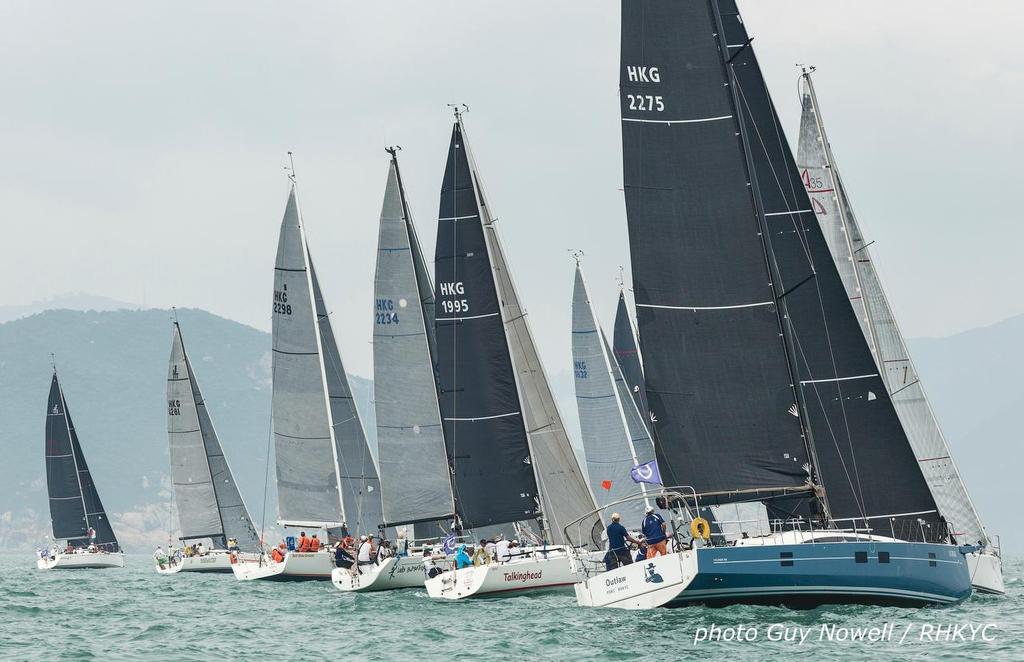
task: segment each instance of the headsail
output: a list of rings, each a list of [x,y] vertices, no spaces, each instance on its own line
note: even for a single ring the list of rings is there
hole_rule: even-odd
[[[624,1],[621,78],[625,185],[636,298],[650,404],[656,416],[662,472],[701,491],[798,487],[809,482],[824,486],[829,513],[835,520],[912,513],[935,518],[935,508],[854,314],[795,167],[739,13],[732,0],[685,4],[660,0]]]
[[[805,70],[802,79],[802,116],[797,161],[801,178],[866,338],[873,349],[889,393],[940,512],[964,541],[988,543],[988,536],[957,469],[927,397],[889,303],[865,239],[851,205],[829,144],[809,71]]]
[[[228,538],[236,540],[241,550],[254,552],[260,549],[259,538],[243,502],[225,457],[190,362],[185,351],[179,325],[175,321],[174,326],[167,384],[168,428],[172,479],[183,540],[210,538],[222,548],[226,547]]]
[[[487,243],[485,239],[478,196],[460,124],[457,120],[453,128],[440,199],[435,264],[437,360],[445,443],[452,470],[457,512],[465,528],[473,528],[536,519],[541,512],[532,458]]]
[[[610,351],[592,306],[581,265],[577,262],[572,305],[572,352],[576,398],[590,485],[599,507],[642,491],[642,483],[639,487],[630,477],[630,470],[635,466],[654,459],[654,448],[615,360]],[[633,526],[642,520],[646,503],[638,500],[623,503],[617,508]],[[634,414],[635,429],[630,428],[627,412]]]
[[[648,428],[648,435],[653,430],[647,398],[642,362],[635,336],[632,322],[629,314],[624,291],[620,289],[613,331],[613,345],[614,356],[624,379],[628,390],[642,419],[642,424]]]
[[[114,552],[119,551],[119,545],[103,507],[83,454],[56,372],[53,373],[48,400],[46,426],[46,450],[47,485],[53,535],[54,539],[66,540],[76,547],[83,547],[93,543],[107,551]]]
[[[396,155],[393,150],[380,220],[375,283],[373,358],[374,362],[374,397],[376,412],[378,454],[380,463],[385,521],[389,523],[423,522],[451,518],[455,513],[450,475],[440,414],[435,374],[434,307],[433,289],[405,197]]]
[[[596,510],[595,500],[566,431],[530,330],[526,310],[521,304],[496,225],[496,220],[492,215],[469,146],[465,145],[480,204],[481,219],[492,262],[508,344],[516,374],[540,494],[547,539],[557,543],[582,545],[596,540],[594,529],[600,525],[600,519],[596,514],[567,533],[575,538],[566,540],[564,527],[586,513]]]

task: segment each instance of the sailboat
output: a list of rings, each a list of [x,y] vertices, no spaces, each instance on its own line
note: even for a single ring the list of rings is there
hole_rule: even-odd
[[[415,542],[429,544],[444,535],[456,512],[439,406],[435,372],[436,352],[433,287],[406,198],[397,156],[398,148],[387,149],[391,156],[380,222],[374,296],[374,382],[378,453],[381,475],[384,520],[387,527],[413,527]],[[413,550],[414,554],[393,556],[373,565],[360,567],[358,574],[338,567],[332,574],[333,583],[341,591],[373,591],[422,586],[425,580],[423,558]]]
[[[174,554],[169,548],[166,558],[155,560],[158,574],[175,574],[181,572],[231,572],[233,562],[256,561],[261,551],[260,541],[232,475],[190,361],[185,350],[179,323],[174,321],[167,381],[168,434],[171,463],[171,474],[181,533],[180,538],[183,543],[209,541],[201,555]]]
[[[124,567],[124,557],[105,511],[86,461],[55,369],[52,378],[47,407],[45,451],[47,486],[53,537],[54,541],[66,541],[63,547],[55,545],[49,549],[40,552],[37,564],[38,569],[95,568]]]
[[[323,535],[324,543],[348,534],[374,534],[383,520],[379,479],[336,343],[330,319],[307,243],[292,170],[290,176],[291,185],[281,226],[275,268],[272,334],[272,408],[279,514],[278,524],[288,530],[311,530]],[[334,568],[333,553],[326,543],[317,552],[289,550],[281,562],[233,565],[237,579],[329,579]]]
[[[572,304],[572,350],[575,390],[585,456],[590,485],[600,508],[636,493],[636,485],[630,477],[633,467],[651,462],[655,457],[653,443],[619,364],[612,352],[593,308],[582,266],[577,259]],[[619,511],[627,522],[640,524],[651,501],[633,500],[622,503]],[[607,510],[602,510],[603,520],[608,523]]]
[[[600,520],[595,513],[588,517],[582,536],[564,532],[565,525],[595,508],[594,499],[569,441],[543,369],[496,230],[495,222],[466,139],[461,112],[456,112],[441,192],[435,262],[437,365],[445,443],[452,471],[458,531],[472,530],[476,537],[516,536],[533,540],[521,553],[504,562],[452,570],[426,581],[427,593],[434,598],[453,599],[569,586],[579,578],[568,555],[573,546],[599,541]]]
[[[952,528],[955,538],[979,546],[980,550],[967,556],[974,588],[985,592],[1001,594],[1005,592],[999,550],[987,532],[971,500],[931,406],[891,307],[850,201],[829,143],[811,77],[812,69],[804,68],[801,78],[802,113],[797,163],[803,183],[862,329],[939,511]]]
[[[658,502],[672,513],[674,552],[591,576],[575,587],[579,605],[639,609],[703,604],[762,603],[801,606],[847,602],[906,605],[957,603],[972,593],[965,554],[977,548],[952,544],[864,337],[795,166],[743,22],[733,0],[682,3],[665,0],[623,0],[620,75],[624,179],[635,300],[649,403],[655,419],[657,460],[665,485]],[[768,515],[764,529],[752,522],[744,537],[725,544],[695,515],[703,505],[760,502]]]

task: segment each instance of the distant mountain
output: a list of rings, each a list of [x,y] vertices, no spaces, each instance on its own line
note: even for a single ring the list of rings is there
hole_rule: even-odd
[[[79,292],[58,295],[49,299],[36,301],[29,304],[0,306],[0,323],[25,317],[48,310],[57,310],[62,309],[82,311],[91,311],[136,310],[144,307],[137,304],[121,301],[105,297]]]
[[[37,545],[49,532],[43,453],[44,415],[53,352],[69,408],[101,496],[124,545],[138,552],[167,537],[169,517],[169,459],[166,434],[165,383],[171,336],[171,312],[163,310],[89,312],[53,310],[0,324],[0,485],[0,549]],[[270,335],[198,309],[177,310],[185,343],[225,451],[244,498],[257,525],[263,510],[270,415]],[[369,435],[374,436],[370,381],[353,376],[353,386]],[[268,524],[277,517],[274,477],[271,472],[266,510]]]
[[[1020,520],[1019,504],[1024,503],[1024,482],[1019,474],[1024,455],[1024,431],[1021,422],[1024,411],[1024,388],[1020,379],[1024,371],[1024,315],[1019,315],[990,326],[971,330],[950,337],[910,340],[910,349],[930,399],[976,507],[991,534],[1000,536],[1004,546],[1016,552],[1024,549],[1024,533],[1016,525]]]

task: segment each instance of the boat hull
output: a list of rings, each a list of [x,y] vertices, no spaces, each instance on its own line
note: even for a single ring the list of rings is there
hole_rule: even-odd
[[[503,563],[496,563],[448,571],[424,582],[430,598],[454,600],[536,591],[566,590],[582,578],[575,565],[565,550],[558,550],[545,556],[537,554]]]
[[[124,567],[124,553],[87,553],[74,553],[70,554],[60,553],[52,557],[41,558],[37,560],[37,568],[41,570],[60,569],[72,569],[89,568],[94,569]]]
[[[803,608],[842,603],[909,606],[957,603],[967,598],[972,590],[965,556],[951,545],[897,542],[854,542],[799,544],[771,544],[686,550],[607,571],[575,585],[579,605],[637,609],[699,605],[764,604]]]
[[[966,559],[971,579],[972,587],[979,592],[1000,595],[1005,594],[1005,587],[1003,578],[1001,558],[995,554],[979,552],[966,554]]]
[[[172,564],[165,564],[163,568],[157,564],[155,568],[157,573],[163,575],[177,574],[182,572],[203,573],[232,573],[232,565],[229,551],[216,550],[201,556],[183,557]],[[239,562],[258,562],[258,554],[238,554]]]
[[[346,592],[366,592],[421,587],[425,585],[422,556],[387,557],[380,565],[362,566],[360,574],[354,575],[347,569],[335,567],[331,576],[332,582],[337,589]]]
[[[288,552],[282,562],[278,563],[266,560],[233,564],[231,568],[236,578],[243,581],[256,580],[287,581],[320,580],[329,580],[334,569],[333,553],[325,549],[317,552]]]

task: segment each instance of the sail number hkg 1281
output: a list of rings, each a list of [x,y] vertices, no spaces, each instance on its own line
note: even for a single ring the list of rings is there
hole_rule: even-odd
[[[462,281],[455,282],[445,282],[439,283],[439,290],[442,297],[440,301],[441,310],[445,313],[451,314],[456,313],[466,313],[470,309],[468,299],[464,298],[456,298],[465,296],[465,288]]]

